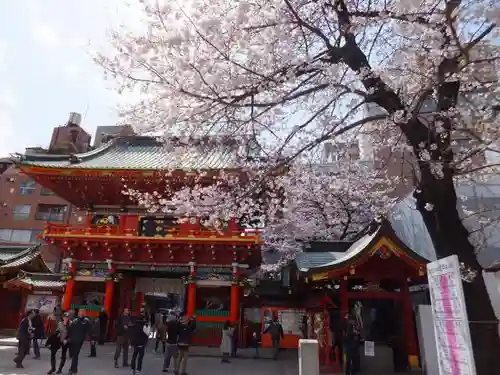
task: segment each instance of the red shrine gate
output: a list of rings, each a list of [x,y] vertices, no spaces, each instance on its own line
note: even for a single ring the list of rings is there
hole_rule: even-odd
[[[200,217],[192,217],[180,222],[169,216],[151,216],[123,193],[124,187],[150,193],[184,186],[195,182],[193,175],[203,176],[207,183],[213,183],[219,172],[241,174],[236,165],[238,144],[231,141],[209,151],[200,143],[194,142],[187,148],[185,158],[180,159],[168,153],[162,143],[151,137],[118,137],[96,150],[83,154],[55,156],[39,155],[24,155],[20,163],[21,170],[42,185],[86,212],[81,226],[48,224],[43,234],[43,239],[60,250],[64,258],[66,283],[63,302],[63,309],[84,308],[94,317],[103,308],[113,320],[125,306],[136,311],[148,297],[147,293],[177,294],[188,316],[196,315],[199,323],[200,342],[219,344],[221,327],[225,321],[239,322],[240,301],[247,274],[261,265],[259,233],[245,233],[236,217],[219,221],[208,227]],[[144,283],[145,279],[164,279],[148,289]],[[209,302],[210,291],[214,292]],[[220,147],[226,147],[222,154]]]

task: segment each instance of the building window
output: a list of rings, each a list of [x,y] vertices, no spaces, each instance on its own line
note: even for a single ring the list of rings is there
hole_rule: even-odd
[[[62,205],[39,204],[37,210],[35,217],[37,220],[52,221],[59,221],[59,222],[64,220],[64,215],[66,210],[66,206]]]
[[[40,230],[32,230],[31,233],[30,241],[28,242],[35,244],[42,244],[44,241],[38,236],[43,232]]]
[[[28,219],[30,215],[31,205],[16,205],[14,209],[13,216],[14,220],[26,220]]]
[[[0,229],[0,240],[17,243],[31,243],[32,235],[32,231],[30,230],[25,230],[5,229]]]
[[[20,195],[24,196],[27,195],[33,194],[36,190],[36,182],[32,180],[25,180],[27,181],[23,181],[20,185]]]
[[[47,188],[43,187],[42,187],[40,191],[40,194],[44,196],[54,196],[55,194],[54,192]]]

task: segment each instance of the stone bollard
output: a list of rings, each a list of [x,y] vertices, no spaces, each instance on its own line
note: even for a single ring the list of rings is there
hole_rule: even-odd
[[[309,339],[299,339],[299,375],[319,375],[319,346],[317,340]]]

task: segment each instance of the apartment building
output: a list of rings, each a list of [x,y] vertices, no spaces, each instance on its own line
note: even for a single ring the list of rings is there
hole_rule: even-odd
[[[39,238],[47,222],[76,225],[83,224],[84,213],[57,196],[51,191],[25,175],[13,162],[11,158],[0,158],[0,246],[21,245],[31,246],[35,244],[43,244],[42,253],[45,261],[52,269],[57,269],[59,261],[57,252]],[[69,119],[65,125],[54,128],[50,144],[47,149],[39,148],[27,148],[25,153],[31,152],[51,154],[62,154],[83,153],[91,150],[91,137],[81,126],[81,116],[77,113],[71,113]],[[121,127],[105,127],[112,135],[121,133]],[[98,134],[104,133],[101,129]],[[127,127],[126,132],[131,131]]]

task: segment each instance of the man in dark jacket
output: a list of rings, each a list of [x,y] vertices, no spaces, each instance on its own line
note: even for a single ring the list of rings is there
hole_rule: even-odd
[[[176,359],[175,366],[174,374],[179,375],[187,375],[186,371],[187,363],[188,359],[189,347],[192,341],[193,332],[196,328],[196,322],[195,317],[188,319],[186,316],[182,317],[182,321],[179,325],[178,336],[178,355]]]
[[[145,315],[140,315],[132,327],[131,332],[131,343],[134,349],[131,362],[131,374],[141,373],[142,369],[142,364],[145,352],[145,347],[149,338],[151,331],[149,320]]]
[[[78,312],[78,317],[72,321],[68,328],[68,335],[69,347],[71,359],[71,365],[69,375],[78,373],[78,365],[79,355],[84,342],[86,338],[90,335],[92,322],[86,317],[86,311],[80,308]]]
[[[34,316],[35,315],[33,311],[29,311],[25,317],[21,320],[17,335],[18,341],[19,339],[18,353],[14,360],[17,368],[24,368],[22,363],[25,357],[29,353],[30,342],[34,334],[34,330],[31,322]]]
[[[277,318],[274,318],[274,319],[265,330],[264,333],[265,334],[269,333],[271,336],[273,351],[273,358],[275,361],[278,357],[280,346],[280,342],[283,337],[284,339],[284,334],[283,329]]]
[[[108,321],[108,315],[103,307],[99,315],[99,345],[104,345],[104,344],[106,337],[106,332]]]
[[[176,357],[178,349],[177,342],[178,344],[178,336],[180,324],[176,316],[172,314],[168,314],[166,326],[167,326],[166,350],[164,356],[163,372],[168,372],[168,369],[170,366],[171,359]]]
[[[116,335],[117,333],[116,347],[114,357],[114,362],[115,368],[118,368],[118,360],[122,351],[123,351],[123,367],[129,367],[128,358],[130,342],[130,329],[133,324],[131,320],[129,309],[125,308],[121,316],[117,319],[116,324]]]
[[[40,359],[40,355],[39,340],[41,340],[45,337],[43,321],[41,316],[39,310],[34,310],[34,315],[32,319],[32,325],[34,329],[33,346],[34,355],[34,359]]]
[[[355,320],[352,315],[348,314],[346,317],[347,322],[344,334],[344,341],[343,345],[345,353],[345,365],[346,375],[354,375],[356,372],[356,365],[355,361],[359,355],[359,330]]]

